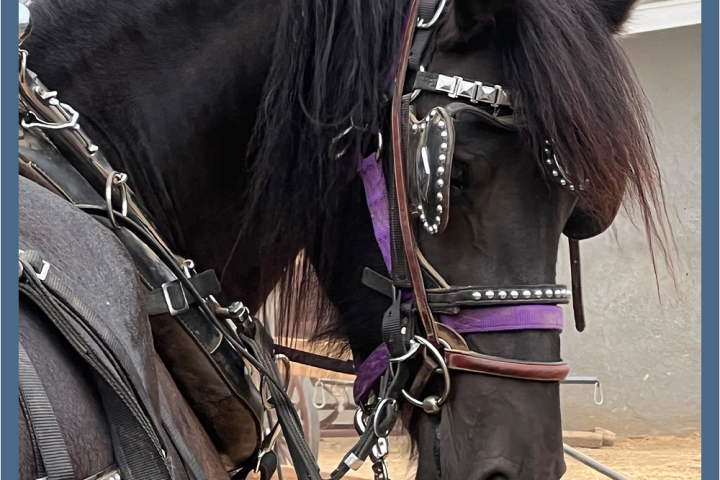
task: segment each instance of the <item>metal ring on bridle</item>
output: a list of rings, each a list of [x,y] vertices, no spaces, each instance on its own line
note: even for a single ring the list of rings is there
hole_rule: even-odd
[[[441,406],[446,400],[450,392],[450,376],[449,371],[443,357],[437,349],[428,340],[415,335],[414,340],[425,346],[437,362],[441,370],[444,380],[444,388],[442,394],[434,402],[437,407]],[[417,400],[409,394],[403,389],[402,394],[406,400],[416,407],[425,409],[425,402]]]
[[[393,398],[386,398],[380,401],[375,411],[373,422],[373,431],[378,438],[382,438],[387,436],[391,432],[378,432],[379,424],[380,414],[385,407],[386,403],[391,403],[391,405],[397,412],[397,401]]]
[[[113,187],[117,186],[120,188],[121,202],[120,214],[126,218],[128,209],[128,196],[126,183],[128,179],[127,174],[115,171],[111,171],[106,180],[105,196],[109,219],[115,228],[119,228],[119,226],[116,222],[112,202],[112,197]]]

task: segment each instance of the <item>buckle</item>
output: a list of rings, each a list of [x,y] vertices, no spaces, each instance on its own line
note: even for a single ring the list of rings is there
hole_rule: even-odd
[[[172,316],[176,316],[183,313],[187,312],[189,309],[189,304],[186,297],[184,290],[181,284],[174,281],[163,283],[161,288],[162,288],[165,301],[169,312]],[[174,286],[175,284],[179,287],[182,297],[183,305],[178,309],[175,308],[173,304],[173,300],[171,297],[170,288]]]

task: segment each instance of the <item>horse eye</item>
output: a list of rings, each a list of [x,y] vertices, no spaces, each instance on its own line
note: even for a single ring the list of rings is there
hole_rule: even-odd
[[[469,171],[468,166],[465,162],[459,161],[455,161],[452,166],[451,183],[451,187],[460,190],[466,190],[469,186]]]

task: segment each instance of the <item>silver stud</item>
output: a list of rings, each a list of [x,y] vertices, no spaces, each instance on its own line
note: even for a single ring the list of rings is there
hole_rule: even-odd
[[[437,185],[439,188],[443,187],[444,183],[443,179],[438,179],[437,181]]]
[[[551,142],[548,140],[546,140],[545,143],[547,145],[551,145]]]
[[[425,123],[421,123],[420,126],[420,131],[423,132],[424,132],[426,128],[426,124]]]
[[[113,480],[121,480],[121,477],[119,473],[115,473],[113,477]]]
[[[519,295],[520,294],[516,291],[514,290],[510,292],[510,295],[513,299],[517,299]]]
[[[565,186],[567,182],[566,181],[565,179],[560,179],[560,184],[564,186]]]
[[[433,227],[434,233],[437,233],[438,231],[438,225],[434,225]]]
[[[545,291],[545,294],[548,298],[552,298],[553,294],[553,291],[550,289],[549,289]]]
[[[405,335],[407,332],[407,327],[403,326],[400,331],[402,335]]]
[[[557,177],[559,174],[557,170],[553,170],[552,173],[553,176]]]
[[[417,207],[418,211],[422,212],[423,211],[423,207],[424,206],[420,205]]]
[[[437,205],[436,210],[437,212],[441,214],[443,212],[443,208],[442,205]]]
[[[442,193],[438,192],[436,197],[437,199],[437,201],[441,202],[443,201],[443,197]]]
[[[557,289],[559,290],[555,290],[554,294],[556,297],[560,297],[561,295],[561,290]]]
[[[444,164],[447,158],[445,154],[440,154],[439,157],[438,157],[441,164]]]
[[[439,168],[438,166],[437,173],[440,177],[441,176],[443,175],[445,171],[444,167],[440,166]]]
[[[567,291],[566,289],[562,289],[560,292],[561,296],[564,297],[566,296]]]
[[[426,230],[429,230],[429,225],[427,221],[426,221],[422,223],[424,224],[423,225]]]
[[[494,298],[494,292],[491,290],[489,290],[485,292],[487,298],[490,299]]]
[[[535,293],[535,297],[537,298],[541,298],[543,294],[544,293],[540,290],[537,290],[533,293]]]
[[[504,291],[499,291],[498,293],[498,297],[503,300],[507,298],[507,293]]]
[[[569,288],[566,292],[567,297],[571,297],[572,293],[570,289]]]
[[[441,143],[440,148],[441,152],[446,152],[448,148],[448,144],[446,143]]]
[[[441,120],[438,123],[438,127],[442,129],[444,129],[446,125],[445,121]]]
[[[551,150],[547,148],[543,151],[548,155],[552,154],[551,153]]]
[[[575,191],[575,189],[574,185],[570,185],[569,187],[570,191]]]
[[[441,135],[441,138],[447,138],[448,135],[446,130],[443,130],[440,135]]]
[[[424,213],[420,215],[420,219],[421,221],[425,221],[426,219],[426,217]]]
[[[94,153],[98,151],[99,149],[99,147],[98,146],[93,144],[89,144],[87,148],[90,153]]]
[[[546,163],[549,165],[552,165],[552,160],[550,159],[546,159]]]
[[[437,113],[437,111],[438,110],[434,109],[430,112],[430,117],[434,117]]]
[[[441,218],[438,216],[435,217],[436,223],[437,224],[441,223]]]
[[[524,290],[523,292],[523,296],[526,298],[530,298],[531,296],[531,292],[528,290]]]
[[[473,298],[477,300],[481,299],[482,296],[481,293],[476,291],[472,293]]]
[[[418,126],[417,124],[413,124],[411,128],[412,132],[413,133],[417,133],[418,131]]]

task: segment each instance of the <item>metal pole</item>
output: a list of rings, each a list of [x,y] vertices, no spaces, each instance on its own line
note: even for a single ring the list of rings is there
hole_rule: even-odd
[[[563,444],[564,450],[570,456],[593,469],[614,480],[629,480],[628,478],[612,470],[584,454],[565,444]]]

